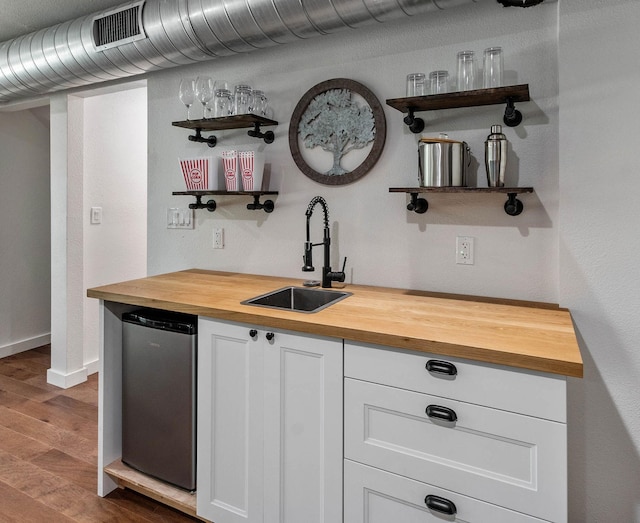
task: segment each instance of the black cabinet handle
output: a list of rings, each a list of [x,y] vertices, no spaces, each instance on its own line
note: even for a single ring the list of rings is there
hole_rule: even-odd
[[[270,332],[266,333],[266,338],[269,342],[270,341],[274,339],[274,334],[273,332]]]
[[[433,495],[427,495],[425,499],[425,503],[428,508],[434,511],[449,515],[455,515],[457,512],[457,508],[455,504],[451,501],[441,497]]]
[[[452,376],[457,375],[457,369],[455,365],[449,362],[438,360],[428,360],[426,364],[426,370],[430,372]]]
[[[251,338],[255,338],[256,337],[258,333],[256,329],[251,329],[249,333],[249,334]]]
[[[454,422],[457,421],[457,417],[456,413],[452,409],[445,407],[437,405],[429,405],[426,409],[427,417],[450,422]]]

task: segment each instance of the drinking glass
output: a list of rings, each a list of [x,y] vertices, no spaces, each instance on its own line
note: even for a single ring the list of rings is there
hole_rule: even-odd
[[[248,113],[251,105],[251,95],[252,91],[250,86],[246,84],[239,84],[235,86],[234,95],[234,114],[239,115]]]
[[[457,53],[457,61],[458,65],[457,72],[457,86],[459,91],[466,91],[475,89],[476,65],[475,57],[473,51],[461,51]]]
[[[448,71],[444,70],[437,71],[433,71],[429,74],[430,88],[430,94],[448,93],[448,86],[449,76]]]
[[[250,112],[257,115],[261,116],[265,116],[267,111],[267,99],[265,93],[261,90],[256,90],[254,89],[251,94],[252,95],[251,102]]]
[[[186,78],[181,80],[179,90],[179,98],[182,103],[187,107],[187,120],[191,120],[190,113],[190,108],[193,104],[195,99],[195,81],[191,78]]]
[[[411,73],[407,75],[406,82],[406,97],[422,96],[426,94],[426,82],[424,73]]]
[[[501,47],[491,47],[484,50],[483,73],[483,87],[488,88],[499,87],[503,85],[503,55]]]
[[[214,95],[214,83],[212,78],[207,76],[198,76],[195,83],[195,93],[197,98],[203,106],[203,118],[207,118],[207,105],[212,99]]]
[[[230,115],[232,111],[232,96],[231,92],[227,89],[216,89],[215,93],[213,115],[216,118],[222,117],[226,117]]]

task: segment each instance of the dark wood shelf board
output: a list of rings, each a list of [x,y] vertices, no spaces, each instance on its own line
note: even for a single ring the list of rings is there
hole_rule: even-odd
[[[280,193],[277,191],[235,191],[213,190],[203,190],[201,191],[176,191],[172,192],[172,195],[186,195],[195,196],[218,195],[228,195],[232,196],[241,195],[255,196],[268,195],[277,195]]]
[[[273,126],[278,125],[278,122],[261,116],[250,114],[238,115],[225,117],[194,120],[176,121],[171,123],[174,126],[194,130],[207,131],[226,130],[233,129],[252,128],[257,124],[261,126]]]
[[[506,103],[509,98],[514,102],[522,102],[530,100],[529,88],[528,84],[520,84],[511,86],[455,92],[424,96],[399,98],[386,100],[386,104],[401,112],[436,110],[454,108],[493,105]]]
[[[389,188],[389,192],[394,193],[499,193],[503,194],[516,193],[530,193],[534,192],[534,187],[409,187],[407,188]]]

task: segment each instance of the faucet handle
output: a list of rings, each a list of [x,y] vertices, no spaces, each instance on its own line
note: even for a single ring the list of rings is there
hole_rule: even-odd
[[[328,275],[331,281],[342,282],[344,282],[346,278],[346,274],[345,272],[347,257],[345,257],[344,260],[343,264],[342,271],[338,272],[329,272],[329,274]]]

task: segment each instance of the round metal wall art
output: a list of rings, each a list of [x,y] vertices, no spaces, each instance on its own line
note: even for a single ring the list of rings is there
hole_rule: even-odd
[[[289,128],[289,145],[295,163],[304,174],[317,182],[327,185],[342,185],[354,182],[369,172],[381,155],[386,138],[386,121],[382,106],[374,94],[365,86],[353,80],[339,78],[325,81],[318,84],[305,93],[296,106],[292,116]],[[326,152],[333,155],[333,166],[326,172],[320,172],[308,164],[300,147],[301,143],[307,150],[319,147]],[[349,170],[342,167],[341,160],[350,151],[371,147],[369,153],[356,168]],[[367,104],[361,104],[354,100],[353,94],[357,95]]]

